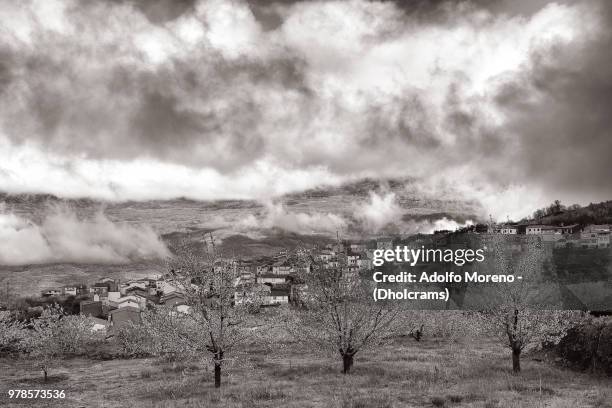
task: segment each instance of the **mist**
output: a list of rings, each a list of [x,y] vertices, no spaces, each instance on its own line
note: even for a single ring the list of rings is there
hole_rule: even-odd
[[[8,211],[4,208],[0,208],[0,265],[18,265],[56,263],[84,263],[121,264],[139,260],[161,259],[169,255],[168,250],[155,232],[148,226],[112,222],[102,212],[98,212],[90,219],[79,218],[74,211],[66,207],[56,206],[48,209],[42,218],[42,222],[38,223]]]

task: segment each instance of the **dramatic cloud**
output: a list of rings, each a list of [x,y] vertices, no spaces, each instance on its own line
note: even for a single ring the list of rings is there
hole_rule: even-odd
[[[63,196],[86,196],[109,199],[140,199],[184,196],[202,199],[227,198],[263,198],[327,183],[334,184],[363,177],[410,176],[428,188],[443,176],[453,179],[452,190],[480,203],[488,212],[522,214],[555,198],[584,203],[610,197],[612,190],[609,153],[612,149],[611,120],[606,108],[612,97],[610,7],[605,1],[564,2],[530,1],[379,1],[245,2],[235,0],[153,1],[0,0],[0,189],[15,192],[49,192]],[[524,200],[499,202],[510,191],[524,191]],[[302,220],[295,223],[316,224],[327,220]],[[380,229],[381,222],[374,220],[370,226]]]
[[[263,217],[258,217],[251,214],[241,220],[232,223],[233,228],[248,230],[253,229],[257,230],[262,229],[278,228],[286,231],[298,233],[334,233],[342,230],[346,228],[347,222],[342,216],[330,213],[312,212],[314,213],[296,212],[288,211],[282,203],[266,203]]]
[[[378,232],[386,226],[392,224],[396,225],[401,218],[403,211],[396,201],[396,197],[394,193],[388,193],[383,196],[375,192],[370,192],[370,196],[369,201],[360,204],[355,208],[354,217],[362,224],[365,231],[374,232]]]
[[[369,194],[369,199],[356,205],[353,212],[353,219],[357,222],[352,226],[359,231],[369,235],[388,232],[393,233],[411,234],[418,233],[432,233],[437,230],[453,230],[473,224],[475,222],[471,219],[463,220],[452,219],[450,215],[433,214],[421,216],[406,213],[406,210],[402,208],[398,202],[396,194],[391,192],[381,193],[371,191]],[[425,192],[421,190],[419,194],[424,196]]]
[[[356,236],[369,237],[391,233],[409,234],[416,233],[431,233],[436,230],[453,230],[475,223],[471,218],[443,213],[414,214],[401,207],[395,193],[370,191],[368,199],[344,208],[339,206],[332,212],[317,211],[313,208],[308,212],[289,207],[279,202],[265,202],[262,209],[249,214],[239,213],[219,215],[204,219],[201,224],[202,228],[215,230],[215,237],[221,238],[238,233],[254,237],[265,236],[266,230],[277,229],[295,233],[317,233],[335,237],[337,233],[345,237]]]
[[[113,223],[100,212],[91,221],[78,218],[75,213],[65,208],[58,207],[51,210],[39,224],[6,211],[4,208],[0,208],[0,265],[14,265],[68,262],[99,263],[126,263],[133,260],[161,258],[168,255],[167,249],[154,232],[149,228]]]

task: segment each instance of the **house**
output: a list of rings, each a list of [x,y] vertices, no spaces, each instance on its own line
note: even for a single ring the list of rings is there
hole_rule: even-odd
[[[274,305],[287,304],[289,301],[289,297],[290,291],[287,289],[271,288],[270,292],[264,296],[264,304],[269,305]]]
[[[340,263],[337,257],[335,257],[324,263],[324,269],[328,269],[335,268],[339,267]]]
[[[144,291],[148,290],[147,289],[147,283],[143,281],[131,281],[120,285],[120,291],[122,295],[124,295],[129,291],[135,289],[140,289]]]
[[[350,251],[346,253],[346,262],[348,266],[357,266],[360,255],[357,253]]]
[[[163,278],[157,281],[156,282],[156,289],[164,294],[172,293],[173,292],[178,291],[178,284],[173,281],[175,280],[169,279],[165,279]]]
[[[582,245],[580,245],[584,248],[610,248],[610,225],[604,225],[590,225],[584,228],[580,234]]]
[[[528,235],[532,235],[551,234],[556,233],[556,228],[555,226],[545,225],[528,225],[526,228],[526,234]]]
[[[165,295],[163,295],[160,299],[160,303],[161,303],[168,306],[173,306],[182,305],[186,304],[186,299],[185,295],[179,292],[172,292],[172,293]]]
[[[135,307],[143,310],[146,308],[147,300],[145,297],[138,295],[128,295],[120,298],[115,302],[109,303],[110,305],[118,308],[131,307]]]
[[[42,292],[41,295],[44,297],[56,296],[60,296],[62,293],[62,291],[58,289],[49,289],[47,290]]]
[[[578,231],[579,224],[572,224],[572,225],[564,226],[565,225],[558,226],[556,227],[556,231],[557,233],[566,234],[572,234]]]
[[[610,248],[610,234],[599,234],[597,240],[597,247],[600,248]]]
[[[106,283],[96,282],[90,289],[90,293],[99,295],[100,296],[107,297],[107,293],[109,292],[109,285]]]
[[[140,323],[141,320],[140,311],[138,308],[128,306],[122,308],[116,309],[109,312],[109,331],[116,332],[131,322],[134,323]]]
[[[362,253],[366,252],[367,247],[366,244],[362,243],[351,243],[349,247],[350,251],[354,252],[355,253]]]
[[[586,226],[583,230],[584,232],[597,233],[608,233],[608,235],[611,231],[611,225],[607,224],[599,224],[601,225],[593,224],[595,225],[590,225]]]
[[[500,227],[499,232],[500,234],[507,235],[514,235],[518,234],[518,226],[509,224],[505,224]]]
[[[287,275],[269,274],[262,274],[256,278],[256,282],[258,283],[279,284],[285,284]]]
[[[149,291],[150,288],[146,288],[144,289],[139,286],[132,286],[128,288],[127,288],[124,294],[125,296],[132,295],[137,295],[145,298],[151,294]]]
[[[256,273],[257,275],[271,273],[272,265],[267,263],[259,265],[257,265],[256,269]]]
[[[121,293],[118,291],[114,291],[112,292],[108,292],[107,295],[107,300],[110,302],[116,302],[121,297]]]
[[[277,275],[288,275],[293,272],[293,268],[289,261],[286,259],[282,259],[275,262],[272,266],[272,274]]]
[[[105,286],[107,287],[108,291],[118,291],[119,287],[120,281],[110,277],[106,277],[101,279],[95,284],[94,283],[94,287],[96,286],[100,287]]]
[[[335,259],[335,252],[329,249],[323,249],[317,254],[317,258],[323,262],[325,263],[330,262],[334,257]]]
[[[66,296],[77,296],[78,289],[76,288],[78,287],[69,286],[67,286],[63,288],[63,294]]]

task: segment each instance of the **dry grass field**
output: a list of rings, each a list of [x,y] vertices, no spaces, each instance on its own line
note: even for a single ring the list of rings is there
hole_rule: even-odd
[[[339,362],[305,352],[295,353],[284,347],[273,353],[253,348],[248,351],[252,362],[244,367],[236,367],[224,374],[222,389],[213,389],[211,369],[200,367],[192,362],[170,362],[154,359],[110,360],[106,361],[78,358],[59,361],[45,385],[31,360],[0,359],[0,407],[215,407],[321,407],[355,408],[420,407],[481,407],[485,408],[538,407],[565,408],[590,407],[612,407],[612,381],[608,378],[573,371],[554,364],[542,356],[524,355],[521,376],[511,374],[509,353],[495,344],[481,339],[475,341],[427,340],[418,343],[408,338],[397,338],[395,342],[377,351],[369,351],[357,357],[352,374],[341,375]],[[63,389],[67,394],[65,400],[9,400],[7,394],[8,389]]]

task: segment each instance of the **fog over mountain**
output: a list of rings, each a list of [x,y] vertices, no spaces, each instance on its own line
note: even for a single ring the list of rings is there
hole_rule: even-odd
[[[204,200],[243,199],[271,202],[283,194],[359,180],[395,177],[410,180],[403,188],[416,198],[475,201],[484,214],[522,216],[554,199],[585,204],[611,197],[609,153],[612,149],[608,103],[612,94],[610,2],[594,0],[577,2],[529,1],[235,1],[231,0],[153,1],[0,0],[0,190],[12,193],[48,193],[63,197],[85,197],[112,201],[187,198]],[[282,208],[271,205],[262,225],[281,223],[293,230],[325,224],[328,229],[346,222],[331,215],[285,216]],[[352,212],[376,230],[387,215],[397,216],[393,201],[383,195],[371,201],[385,210],[376,221],[367,208]]]

